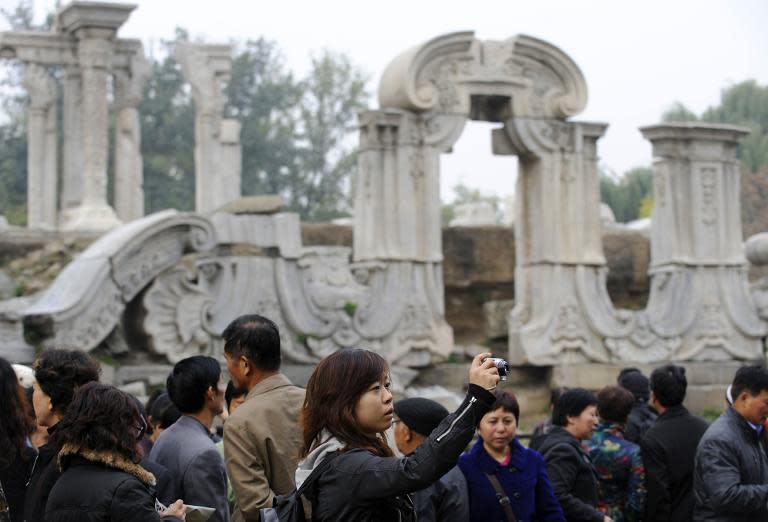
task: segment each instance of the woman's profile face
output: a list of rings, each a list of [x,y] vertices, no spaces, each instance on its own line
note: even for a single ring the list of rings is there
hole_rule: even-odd
[[[394,411],[393,406],[393,396],[390,390],[390,380],[388,374],[378,382],[372,383],[368,388],[360,397],[355,406],[354,415],[360,430],[366,434],[373,435],[387,430],[391,425],[393,418]]]
[[[582,411],[580,415],[576,417],[571,416],[567,417],[569,430],[573,435],[582,440],[591,438],[594,430],[598,423],[597,408],[595,405],[590,405]]]
[[[52,405],[51,399],[42,389],[36,381],[33,385],[33,406],[37,422],[41,426],[49,427],[53,426],[56,422]]]
[[[478,433],[484,444],[497,452],[504,452],[515,437],[517,426],[515,416],[503,408],[497,408],[497,409],[487,413],[482,418],[478,428]]]

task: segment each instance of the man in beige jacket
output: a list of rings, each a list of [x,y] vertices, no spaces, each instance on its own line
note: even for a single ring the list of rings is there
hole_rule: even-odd
[[[298,421],[304,398],[304,390],[295,386],[280,371],[280,338],[277,326],[267,318],[257,315],[244,315],[232,322],[222,333],[225,343],[224,353],[231,378],[235,386],[248,389],[245,401],[226,421],[224,433],[224,447],[226,467],[236,498],[233,522],[259,521],[259,509],[271,506],[275,497],[289,493],[294,489],[294,475],[301,437]]]

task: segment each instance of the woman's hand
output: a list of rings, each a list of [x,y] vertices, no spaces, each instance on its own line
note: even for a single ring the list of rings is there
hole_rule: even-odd
[[[181,520],[185,520],[186,508],[181,499],[179,499],[166,508],[160,515],[163,518],[170,517],[174,517]]]
[[[477,385],[487,390],[491,390],[496,387],[500,379],[498,370],[493,362],[487,359],[493,354],[489,353],[480,353],[473,360],[469,372],[469,383]]]

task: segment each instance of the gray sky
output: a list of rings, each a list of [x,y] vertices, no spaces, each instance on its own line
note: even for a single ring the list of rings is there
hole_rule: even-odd
[[[751,78],[768,85],[768,0],[657,0],[631,1],[518,0],[461,2],[421,0],[375,2],[331,0],[280,0],[276,1],[232,0],[205,1],[175,0],[137,0],[138,7],[119,34],[124,37],[140,37],[146,44],[172,38],[175,26],[188,29],[193,37],[215,43],[263,36],[276,41],[284,53],[288,67],[300,74],[307,69],[309,55],[323,48],[343,52],[370,74],[371,103],[374,107],[379,76],[391,59],[407,48],[447,32],[474,30],[477,38],[501,40],[523,33],[549,41],[567,53],[580,67],[590,88],[587,109],[574,119],[606,122],[611,125],[598,147],[605,167],[621,173],[635,166],[650,165],[650,144],[642,139],[637,127],[658,122],[662,112],[678,99],[697,113],[719,102],[721,88]],[[452,187],[459,181],[488,193],[507,195],[514,190],[515,159],[491,156],[489,124],[469,123],[453,152],[442,159],[442,199],[452,200]],[[37,0],[34,7],[40,17],[55,4],[55,0]],[[13,1],[0,0],[6,6]]]

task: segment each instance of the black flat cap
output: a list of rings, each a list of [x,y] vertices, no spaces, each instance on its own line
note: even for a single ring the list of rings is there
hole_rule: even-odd
[[[407,398],[399,401],[395,403],[394,408],[395,413],[400,420],[413,431],[424,436],[428,436],[440,423],[449,413],[447,409],[438,403],[432,400],[424,398]]]

